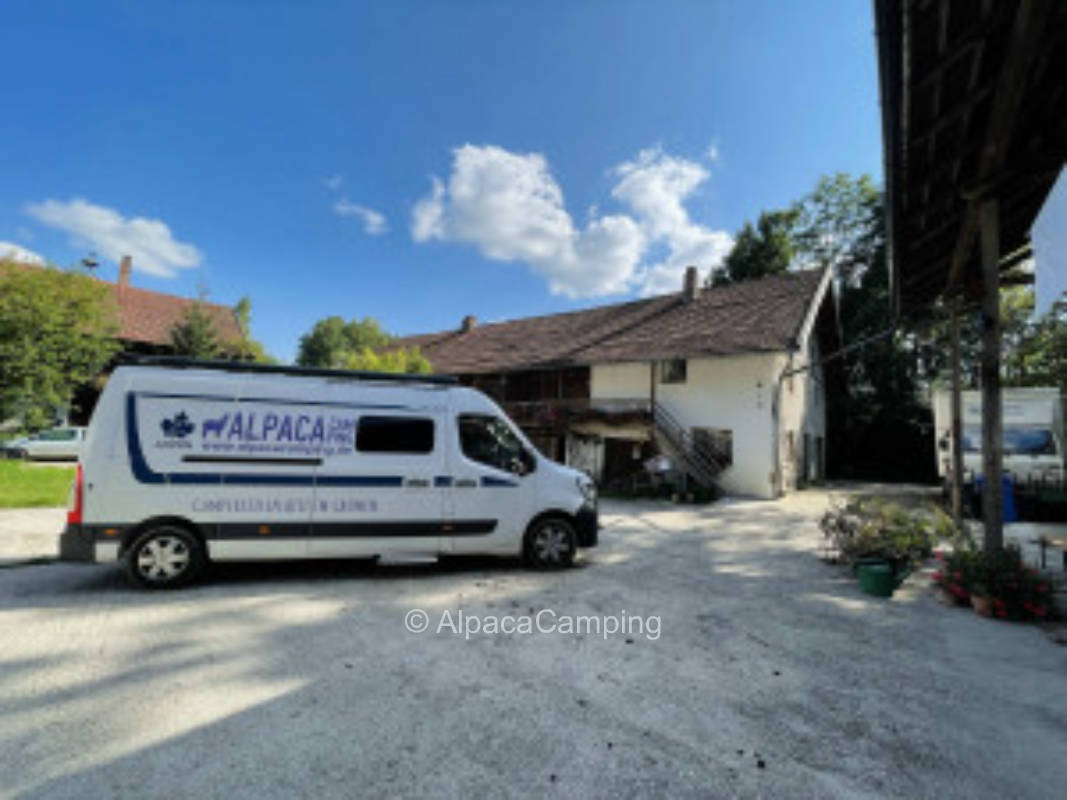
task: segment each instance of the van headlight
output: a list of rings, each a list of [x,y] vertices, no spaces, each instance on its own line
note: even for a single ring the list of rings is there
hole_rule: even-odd
[[[587,478],[581,477],[577,477],[576,482],[577,486],[584,499],[590,504],[595,504],[597,495],[595,483]]]

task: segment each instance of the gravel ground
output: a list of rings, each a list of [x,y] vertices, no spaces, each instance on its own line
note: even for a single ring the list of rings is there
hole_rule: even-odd
[[[30,560],[55,559],[58,555],[58,537],[65,524],[66,510],[61,508],[31,508],[27,509],[0,509],[0,566]]]
[[[201,585],[179,592],[143,593],[126,588],[114,568],[53,563],[0,571],[0,794],[4,796],[71,797],[187,795],[240,798],[426,795],[444,797],[611,796],[1042,798],[1060,796],[1067,781],[1067,652],[1034,628],[982,620],[968,611],[940,607],[919,575],[889,602],[867,597],[839,569],[819,562],[815,516],[825,508],[826,495],[809,491],[777,502],[728,501],[708,507],[604,503],[602,546],[588,553],[580,567],[563,573],[536,573],[499,561],[369,567],[342,563],[225,567]],[[570,615],[660,618],[659,633],[459,635],[437,629],[445,611],[486,620],[489,615],[541,615],[543,628]],[[414,607],[428,612],[430,633],[405,631],[405,614]]]

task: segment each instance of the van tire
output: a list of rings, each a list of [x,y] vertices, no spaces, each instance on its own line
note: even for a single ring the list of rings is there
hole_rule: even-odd
[[[185,528],[171,524],[162,524],[148,529],[141,533],[125,551],[123,559],[123,567],[128,580],[135,586],[148,589],[168,589],[183,586],[196,579],[204,569],[206,560],[204,548],[198,537]]]
[[[577,539],[574,527],[567,519],[561,516],[549,516],[536,520],[529,528],[524,538],[524,559],[529,566],[543,570],[568,568],[573,564],[576,548]]]

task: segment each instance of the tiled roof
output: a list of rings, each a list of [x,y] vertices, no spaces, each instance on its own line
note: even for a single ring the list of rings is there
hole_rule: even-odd
[[[162,345],[170,344],[170,333],[173,326],[180,321],[195,301],[191,299],[130,286],[108,284],[113,290],[119,312],[120,338],[128,341]],[[235,342],[241,339],[242,335],[232,308],[218,304],[203,302],[203,308],[213,322],[219,340],[223,342]]]
[[[457,330],[400,338],[397,345],[419,347],[439,373],[471,374],[541,367],[784,350],[791,348],[825,274],[823,270],[806,270],[705,290],[690,303],[678,293],[573,312],[480,325],[466,332]]]

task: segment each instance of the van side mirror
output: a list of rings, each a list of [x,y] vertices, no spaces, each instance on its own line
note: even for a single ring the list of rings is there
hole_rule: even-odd
[[[524,476],[535,471],[536,467],[536,456],[524,447],[520,454],[511,462],[510,471],[519,476]]]

